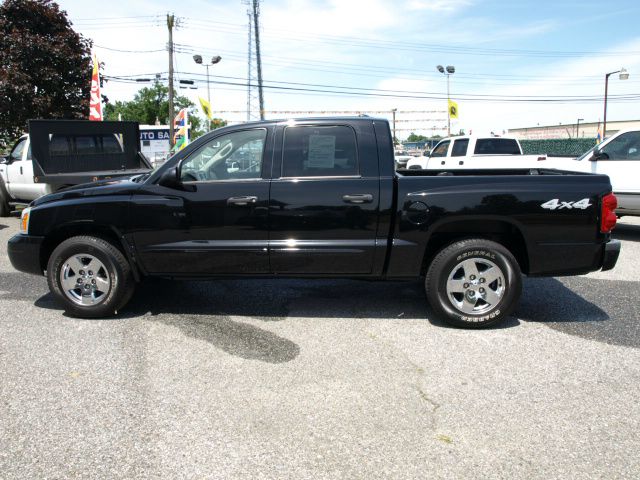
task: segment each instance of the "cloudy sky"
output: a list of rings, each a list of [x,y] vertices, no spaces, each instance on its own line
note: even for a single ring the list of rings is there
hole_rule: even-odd
[[[451,80],[451,97],[458,102],[460,115],[451,130],[463,129],[477,133],[527,126],[596,121],[603,117],[604,74],[625,67],[631,76],[624,82],[615,75],[610,76],[608,120],[640,119],[640,32],[636,25],[640,12],[638,0],[603,1],[501,0],[263,0],[261,4],[261,32],[266,112],[345,111],[387,112],[396,107],[398,112],[398,137],[403,138],[412,130],[423,134],[441,133],[446,126],[446,78],[435,69],[438,64],[456,66]],[[222,55],[222,62],[210,68],[212,105],[221,117],[234,121],[246,120],[246,113],[228,113],[247,110],[247,6],[240,0],[127,1],[115,0],[102,4],[80,0],[60,0],[77,30],[94,41],[96,54],[105,65],[105,76],[151,78],[157,73],[166,78],[168,67],[166,14],[171,11],[179,22],[173,36],[177,46],[175,65],[178,80],[195,80],[198,89],[182,89],[178,92],[197,101],[198,96],[206,97],[205,67],[193,63],[192,54]],[[111,80],[102,92],[112,100],[128,100],[145,84]],[[296,113],[267,113],[268,118],[300,116]],[[390,113],[372,113],[391,118]]]

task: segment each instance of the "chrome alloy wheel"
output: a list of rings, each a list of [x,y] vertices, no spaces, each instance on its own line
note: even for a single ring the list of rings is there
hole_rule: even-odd
[[[446,288],[447,296],[455,308],[466,314],[484,314],[493,310],[504,296],[506,284],[503,272],[496,264],[489,260],[482,258],[471,258],[458,263],[452,270],[447,280]]]
[[[96,305],[102,302],[106,298],[111,288],[111,282],[109,274],[104,264],[94,256],[89,254],[75,254],[63,263],[60,272],[60,284],[65,295],[73,302],[82,306],[87,306]]]

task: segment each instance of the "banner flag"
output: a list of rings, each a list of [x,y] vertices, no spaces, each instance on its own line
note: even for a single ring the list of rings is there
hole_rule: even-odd
[[[180,110],[174,119],[174,128],[176,129],[174,135],[174,139],[173,139],[175,143],[174,148],[175,151],[179,151],[189,144],[189,133],[188,116],[188,112],[186,108]]]
[[[457,119],[459,114],[458,105],[457,103],[449,99],[448,104],[449,114],[450,118],[455,119],[453,118]]]
[[[99,71],[99,65],[96,54],[93,55],[93,66],[91,82],[90,97],[90,105],[89,120],[94,121],[103,121],[103,116],[101,102]]]
[[[203,111],[206,117],[210,120],[212,119],[212,111],[210,102],[206,100],[201,97],[199,97],[200,104]]]

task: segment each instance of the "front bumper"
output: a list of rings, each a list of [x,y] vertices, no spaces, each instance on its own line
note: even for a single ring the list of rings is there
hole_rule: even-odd
[[[613,269],[616,264],[620,252],[621,246],[621,242],[618,240],[611,240],[605,244],[604,249],[603,262],[601,270],[605,271]]]
[[[44,237],[26,235],[22,234],[17,234],[10,239],[8,243],[7,248],[9,259],[12,265],[16,270],[28,273],[42,275],[43,271],[41,267],[40,258],[41,247],[44,239]]]

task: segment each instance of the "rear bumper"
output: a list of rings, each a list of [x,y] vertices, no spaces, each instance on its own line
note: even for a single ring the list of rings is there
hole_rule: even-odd
[[[621,247],[621,242],[618,240],[611,240],[605,244],[604,249],[604,253],[602,266],[601,270],[605,271],[613,269],[617,262]]]
[[[43,271],[40,262],[40,255],[41,247],[44,237],[17,234],[10,239],[7,246],[8,256],[12,265],[16,270],[27,273],[42,275]]]

